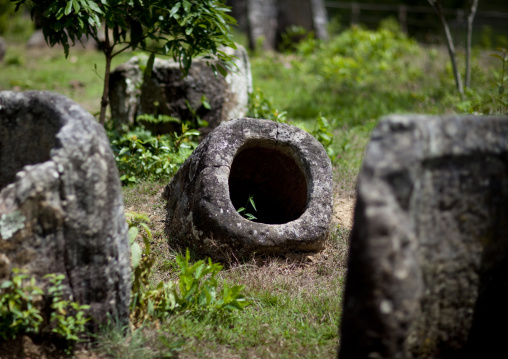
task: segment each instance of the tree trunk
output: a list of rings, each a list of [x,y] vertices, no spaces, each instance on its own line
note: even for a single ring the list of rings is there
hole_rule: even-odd
[[[111,69],[112,53],[113,49],[110,45],[109,38],[109,32],[107,26],[105,28],[105,40],[103,46],[103,51],[105,55],[106,59],[106,64],[105,68],[104,81],[103,92],[101,100],[100,122],[103,126],[105,123],[106,113],[107,107],[109,103],[109,81]]]
[[[111,61],[112,59],[111,54],[106,54],[106,66],[105,70],[104,81],[103,92],[101,100],[100,122],[103,126],[105,122],[105,120],[107,107],[109,103],[109,81],[110,75]]]
[[[463,87],[461,77],[459,73],[456,61],[456,55],[452,37],[448,25],[444,16],[443,10],[440,2],[435,0],[428,0],[430,4],[436,12],[440,20],[442,25],[445,32],[446,40],[449,53],[452,64],[456,85],[457,89],[462,96],[463,93]]]
[[[477,10],[478,4],[478,0],[472,0],[468,1],[469,5],[470,5],[467,20],[467,30],[466,53],[466,69],[465,84],[465,88],[470,87],[471,73],[471,57],[472,35],[473,23],[475,15]]]

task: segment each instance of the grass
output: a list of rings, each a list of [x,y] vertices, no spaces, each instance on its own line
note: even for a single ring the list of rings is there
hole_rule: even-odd
[[[128,343],[133,346],[132,350],[146,351],[145,356],[160,354],[149,353],[155,344],[163,351],[167,348],[158,339],[147,349],[140,336],[148,342],[155,332],[164,335],[170,343],[182,341],[179,354],[183,358],[316,358],[335,356],[338,343],[338,328],[341,309],[341,294],[345,276],[349,229],[336,226],[324,252],[310,255],[296,254],[281,258],[260,256],[247,263],[232,263],[218,275],[220,279],[231,284],[246,285],[245,294],[253,304],[223,321],[212,319],[198,320],[184,316],[176,316],[168,322],[151,324],[146,328],[137,329]],[[124,188],[125,205],[128,210],[135,209],[149,216],[154,237],[152,247],[157,256],[156,269],[153,275],[154,282],[161,280],[175,280],[176,268],[173,260],[177,253],[169,247],[163,233],[164,219],[164,203],[160,195],[166,183],[143,182],[138,185]],[[125,344],[118,344],[114,332],[100,339],[99,352],[115,347],[117,351],[112,356],[119,358],[124,358]]]
[[[72,49],[67,60],[61,48],[26,49],[20,42],[9,41],[7,37],[7,51],[3,65],[0,65],[0,91],[5,90],[23,91],[34,90],[46,90],[58,92],[76,101],[84,108],[93,114],[99,113],[100,107],[100,99],[103,85],[102,78],[104,71],[104,60],[101,53],[87,50],[76,47]],[[132,54],[121,54],[113,60],[114,67],[128,60]]]
[[[276,108],[287,111],[289,119],[312,128],[314,119],[321,114],[329,119],[335,138],[333,145],[337,157],[333,164],[335,196],[342,203],[351,203],[354,199],[355,182],[370,133],[380,117],[392,113],[496,113],[491,101],[497,90],[493,82],[499,68],[486,52],[475,51],[472,88],[463,99],[456,95],[446,50],[439,48],[425,48],[408,39],[399,39],[387,33],[378,35],[354,29],[335,39],[336,43],[321,47],[310,40],[301,45],[296,53],[286,54],[257,53],[251,55],[254,86],[260,88]],[[185,315],[177,315],[164,322],[151,322],[140,328],[128,330],[127,338],[122,333],[125,328],[106,328],[90,349],[96,357],[131,358],[168,357],[193,358],[331,358],[336,356],[339,339],[338,331],[342,304],[342,290],[345,279],[350,221],[343,217],[346,211],[351,216],[350,206],[347,211],[341,210],[323,252],[314,254],[294,254],[283,257],[256,256],[250,262],[230,263],[218,276],[227,283],[245,285],[245,293],[253,303],[243,311],[221,319],[205,318],[199,321]],[[75,100],[92,113],[98,112],[102,83],[94,68],[101,74],[104,61],[100,53],[74,49],[66,60],[61,49],[27,50],[18,42],[8,38],[8,48],[5,64],[0,66],[0,90],[48,90],[57,91]],[[123,188],[126,209],[146,214],[150,219],[150,227],[153,234],[152,249],[156,256],[153,283],[178,277],[174,259],[179,252],[168,244],[164,234],[165,204],[160,195],[169,178],[164,182],[145,182]],[[115,59],[114,66],[127,60],[132,54],[125,54]]]

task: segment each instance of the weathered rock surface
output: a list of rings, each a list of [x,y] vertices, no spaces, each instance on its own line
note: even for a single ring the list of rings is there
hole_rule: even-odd
[[[238,22],[239,29],[247,34],[249,42],[249,46],[253,51],[260,44],[264,50],[277,50],[282,41],[282,35],[292,26],[298,26],[303,28],[308,31],[313,31],[317,39],[327,39],[328,36],[326,28],[327,18],[326,11],[323,0],[229,0],[228,3],[232,8],[232,14]]]
[[[232,252],[240,256],[252,253],[283,253],[293,251],[309,251],[321,249],[328,235],[332,212],[332,181],[330,160],[320,143],[308,133],[293,126],[270,121],[244,118],[224,123],[209,134],[182,166],[166,189],[164,196],[168,200],[166,228],[170,243],[192,248],[198,252],[217,257]],[[236,211],[247,203],[249,195],[253,196],[258,211],[251,211],[258,219],[258,223],[245,219]]]
[[[138,115],[144,114],[159,115],[165,115],[178,118],[184,121],[194,121],[197,114],[201,119],[207,121],[209,126],[201,130],[206,134],[219,125],[222,121],[245,116],[247,110],[249,93],[252,92],[252,80],[249,60],[246,50],[238,44],[238,50],[226,49],[226,53],[232,54],[238,58],[235,62],[237,70],[224,77],[219,74],[215,77],[211,68],[203,60],[194,60],[187,77],[184,78],[177,62],[156,59],[150,79],[143,81],[143,74],[139,66],[139,60],[136,56],[126,63],[119,66],[112,72],[110,83],[110,102],[112,118],[120,123],[132,124]],[[166,132],[173,131],[174,122],[151,129],[160,132]],[[207,109],[202,100],[204,95],[211,108]]]
[[[413,115],[409,116],[393,116],[383,119],[373,133],[367,149],[359,179],[341,328],[340,358],[465,358],[496,357],[505,350],[508,292],[508,117],[437,117]]]
[[[43,275],[50,273],[60,273],[66,276],[65,284],[67,292],[74,300],[91,306],[90,313],[96,320],[95,326],[106,321],[108,313],[126,323],[129,315],[130,279],[129,251],[122,195],[116,165],[106,136],[103,129],[92,116],[75,103],[61,95],[49,92],[30,91],[25,93],[0,92],[0,281],[5,280],[13,267],[23,268],[38,279],[40,284],[44,284]]]

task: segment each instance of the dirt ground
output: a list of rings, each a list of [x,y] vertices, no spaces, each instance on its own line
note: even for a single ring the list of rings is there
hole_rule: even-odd
[[[351,229],[353,224],[355,199],[354,197],[341,197],[335,196],[333,205],[334,207],[334,212],[332,222],[337,224],[348,229]]]

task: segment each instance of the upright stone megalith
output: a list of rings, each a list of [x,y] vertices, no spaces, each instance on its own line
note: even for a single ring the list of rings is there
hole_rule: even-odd
[[[366,152],[358,183],[358,189],[341,326],[340,359],[357,358],[493,358],[506,351],[504,341],[507,335],[508,304],[508,117],[464,116],[439,117],[411,115],[384,118],[374,131]]]
[[[166,188],[164,196],[168,200],[166,228],[170,243],[192,248],[197,252],[209,255],[215,258],[232,252],[236,257],[255,253],[283,253],[293,251],[312,251],[321,249],[328,235],[332,211],[332,185],[331,164],[326,152],[319,142],[308,133],[291,125],[277,123],[272,121],[246,118],[233,120],[222,124],[209,134],[186,161]],[[253,197],[256,209],[248,209],[258,219],[252,222],[236,212],[247,204],[249,196]]]
[[[0,92],[0,282],[7,279],[12,268],[16,267],[25,269],[43,285],[47,282],[42,279],[45,274],[54,273],[64,274],[66,291],[78,303],[91,305],[90,313],[95,319],[95,327],[107,321],[107,314],[126,324],[129,315],[130,281],[129,250],[121,187],[113,155],[103,129],[92,116],[74,102],[59,94],[49,92],[31,91],[26,93]]]
[[[280,45],[287,45],[283,36],[295,26],[302,28],[308,32],[313,32],[315,37],[322,40],[326,40],[328,36],[326,27],[327,19],[325,4],[323,0],[228,0],[227,2],[232,8],[232,16],[237,20],[239,30],[247,34],[250,49],[254,50],[261,46],[263,50],[277,50]]]

